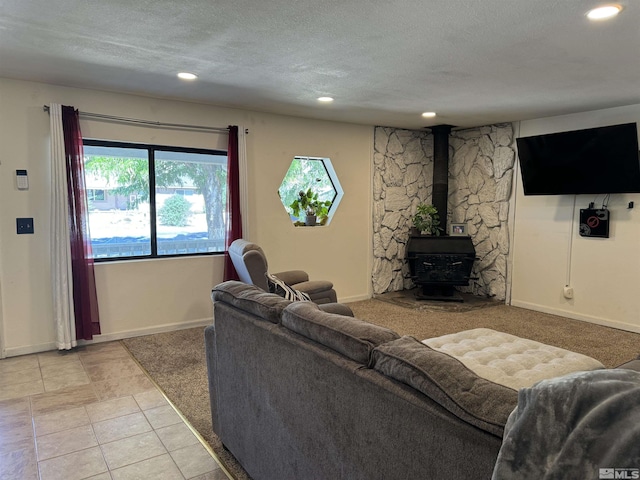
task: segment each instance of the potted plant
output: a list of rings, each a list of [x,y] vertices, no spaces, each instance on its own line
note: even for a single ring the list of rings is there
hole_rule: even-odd
[[[316,225],[318,217],[323,225],[326,220],[327,215],[332,202],[328,200],[324,201],[318,199],[318,193],[314,193],[310,187],[307,191],[300,191],[297,198],[288,206],[292,209],[293,215],[300,219],[303,211],[305,215],[305,225],[311,226]]]
[[[424,204],[422,203],[417,206],[415,215],[412,218],[413,225],[418,232],[422,234],[433,235],[439,236],[442,229],[439,227],[440,223],[439,216],[436,207],[430,204]]]

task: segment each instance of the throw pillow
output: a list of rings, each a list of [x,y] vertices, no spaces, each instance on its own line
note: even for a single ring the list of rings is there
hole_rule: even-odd
[[[269,287],[269,292],[274,293],[285,298],[286,299],[292,301],[311,301],[311,297],[304,292],[295,289],[284,282],[274,275],[269,273],[265,273]]]

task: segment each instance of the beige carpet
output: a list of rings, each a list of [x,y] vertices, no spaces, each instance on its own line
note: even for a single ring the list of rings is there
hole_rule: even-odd
[[[408,308],[384,301],[372,299],[349,304],[358,318],[389,327],[402,335],[412,335],[419,339],[428,338],[473,328],[486,327],[568,349],[594,357],[609,367],[617,366],[636,357],[640,352],[640,334],[632,333],[560,317],[504,305],[487,305],[467,311],[447,311],[441,306],[436,310]],[[234,477],[240,480],[250,479],[246,473],[222,446],[219,439],[212,433],[205,360],[203,327],[127,339],[123,343],[185,417],[209,444]]]
[[[633,333],[567,318],[500,304],[464,311],[430,311],[426,309],[410,309],[374,299],[349,304],[357,317],[381,325],[388,327],[402,335],[412,335],[420,340],[479,327],[489,328],[563,348],[590,356],[600,361],[607,367],[615,367],[640,355],[640,334]]]

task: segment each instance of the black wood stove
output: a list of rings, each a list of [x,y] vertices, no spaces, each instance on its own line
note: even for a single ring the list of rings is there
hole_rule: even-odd
[[[466,236],[438,236],[412,235],[409,239],[406,249],[411,277],[414,283],[422,288],[422,292],[417,294],[417,298],[450,301],[462,301],[462,296],[455,290],[454,286],[464,286],[468,285],[475,258],[475,250],[470,237]]]
[[[422,287],[422,292],[418,294],[418,298],[453,301],[463,301],[462,296],[455,290],[454,286],[464,286],[468,285],[475,258],[475,249],[470,236],[433,236],[411,235],[406,248],[406,254],[410,269],[411,278],[415,284]],[[439,217],[446,233],[448,190],[449,136],[452,127],[448,125],[438,125],[431,128],[434,138],[434,156],[432,198],[432,202],[438,211]]]

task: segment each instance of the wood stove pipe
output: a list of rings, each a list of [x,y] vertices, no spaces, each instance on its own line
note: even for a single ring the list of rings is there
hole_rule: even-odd
[[[434,155],[432,196],[432,203],[438,212],[440,220],[440,226],[445,234],[448,232],[447,227],[448,178],[449,150],[449,134],[453,126],[449,125],[437,125],[430,128],[434,137],[433,151]]]

